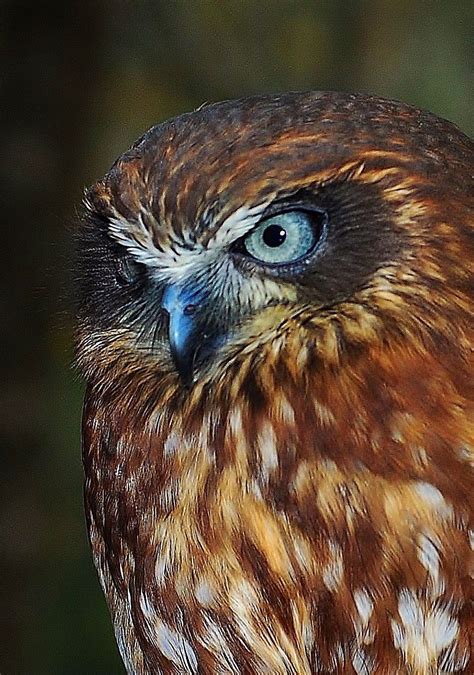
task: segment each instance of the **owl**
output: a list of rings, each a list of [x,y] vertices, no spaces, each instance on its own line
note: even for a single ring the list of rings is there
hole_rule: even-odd
[[[472,574],[474,463],[472,348],[473,316],[473,142],[449,122],[403,104],[364,95],[316,92],[253,97],[209,105],[156,126],[139,139],[87,193],[77,239],[77,362],[87,384],[83,418],[83,452],[87,522],[94,560],[112,617],[117,643],[127,671],[136,674],[425,674],[474,672],[470,643],[474,630]]]

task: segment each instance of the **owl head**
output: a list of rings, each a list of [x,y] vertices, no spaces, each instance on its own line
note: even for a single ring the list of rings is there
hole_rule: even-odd
[[[78,237],[78,361],[90,381],[112,372],[116,377],[164,378],[177,389],[188,390],[203,382],[218,382],[222,376],[283,363],[297,380],[322,367],[336,369],[374,342],[421,341],[455,338],[460,325],[470,320],[469,278],[462,254],[472,243],[471,141],[450,123],[400,103],[360,95],[329,93],[295,93],[251,98],[210,105],[155,126],[136,142],[85,195],[85,213]]]

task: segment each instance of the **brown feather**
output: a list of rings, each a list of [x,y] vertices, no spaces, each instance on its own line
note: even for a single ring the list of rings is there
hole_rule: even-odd
[[[346,184],[368,196],[359,204],[360,218],[377,198],[392,220],[386,240],[392,256],[364,241],[366,268],[350,277],[347,296],[335,285],[333,304],[276,303],[249,317],[188,390],[180,383],[164,346],[139,350],[132,328],[96,321],[85,308],[79,311],[78,362],[88,382],[84,414],[85,499],[92,548],[126,667],[132,673],[470,673],[474,667],[469,644],[474,631],[472,572],[473,457],[472,302],[472,143],[449,123],[404,105],[367,97],[337,94],[294,94],[218,104],[173,120],[148,132],[87,195],[89,214],[83,227],[89,232],[116,218],[135,224],[141,211],[155,245],[163,251],[188,228],[199,241],[209,242],[227,217],[243,204],[254,205],[303,188],[322,193],[328,184],[343,186],[331,193],[344,204]]]

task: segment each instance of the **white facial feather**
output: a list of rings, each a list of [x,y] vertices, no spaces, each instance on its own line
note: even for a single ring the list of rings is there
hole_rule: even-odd
[[[208,294],[217,301],[223,300],[224,304],[219,308],[225,313],[238,305],[244,313],[265,307],[269,300],[285,302],[296,297],[296,293],[293,288],[265,275],[245,275],[240,272],[231,256],[227,254],[227,248],[235,241],[255,227],[269,203],[265,202],[252,207],[241,206],[224,220],[222,224],[207,243],[192,241],[185,234],[180,238],[174,233],[161,233],[159,224],[151,213],[142,210],[135,221],[126,220],[117,210],[109,223],[109,233],[112,238],[129,252],[135,260],[147,267],[150,273],[159,283],[183,285],[189,281],[193,284],[201,284]],[[161,237],[160,241],[153,231],[153,227]],[[219,221],[219,213],[214,217]]]
[[[191,243],[187,237],[181,241],[175,237],[167,242],[166,248],[162,250],[155,243],[152,232],[146,222],[152,221],[158,229],[159,225],[150,213],[140,213],[135,221],[129,221],[116,211],[114,218],[109,221],[109,232],[111,237],[128,251],[139,262],[152,269],[160,281],[175,283],[182,282],[186,279],[199,273],[201,269],[211,266],[223,249],[248,232],[257,224],[268,203],[264,203],[251,207],[240,207],[224,220],[222,224],[206,245],[199,242]]]

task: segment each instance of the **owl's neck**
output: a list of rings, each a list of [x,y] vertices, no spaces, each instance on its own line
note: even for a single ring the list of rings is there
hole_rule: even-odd
[[[161,500],[160,509],[166,512],[201,500],[204,495],[230,490],[242,495],[248,494],[280,508],[297,513],[307,511],[301,500],[308,482],[313,493],[331,477],[344,485],[356,474],[362,480],[369,474],[388,481],[407,480],[427,482],[445,493],[464,491],[468,497],[470,487],[463,468],[462,446],[468,444],[469,424],[467,414],[459,405],[459,392],[468,382],[465,370],[448,349],[441,358],[421,349],[408,351],[403,344],[388,350],[380,344],[360,358],[356,357],[337,368],[322,368],[308,357],[297,378],[295,361],[281,359],[269,372],[257,367],[237,367],[230,381],[223,380],[213,388],[204,385],[188,392],[176,390],[172,396],[166,383],[157,390],[151,378],[133,395],[123,387],[106,401],[90,398],[85,415],[85,432],[90,438],[87,460],[98,466],[112,477],[121,471],[133,477],[128,483],[139,491],[146,481],[152,483]],[[454,486],[452,479],[453,472],[460,477]],[[450,462],[449,474],[444,470],[446,462]]]

